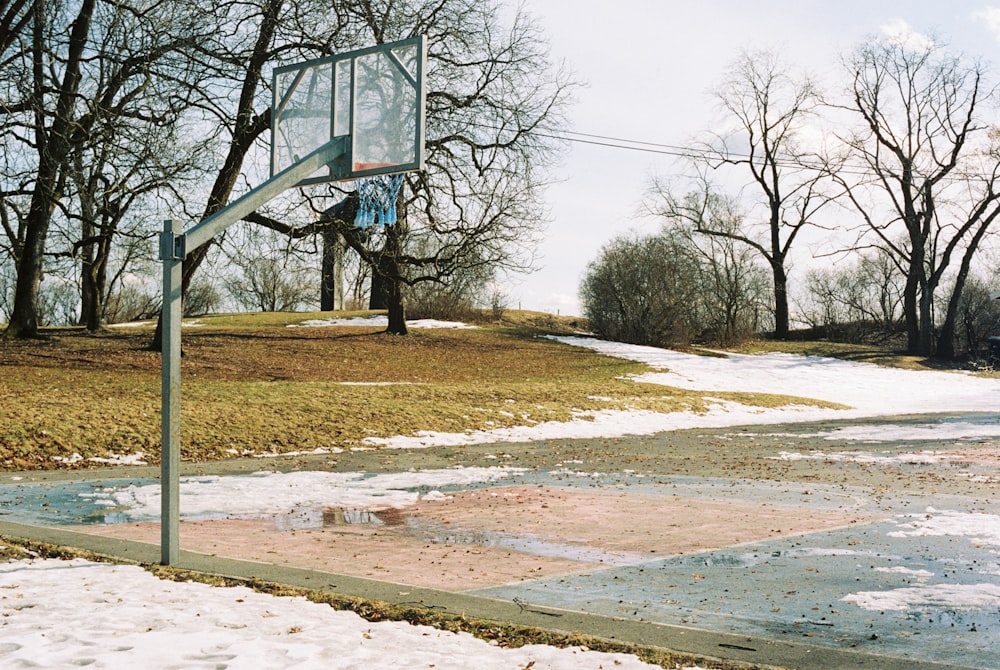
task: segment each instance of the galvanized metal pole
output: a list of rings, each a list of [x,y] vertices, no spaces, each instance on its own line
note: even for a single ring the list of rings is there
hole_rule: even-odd
[[[179,546],[179,482],[180,460],[182,265],[188,247],[197,248],[234,223],[327,164],[331,164],[348,151],[347,138],[337,137],[203,221],[184,234],[181,223],[166,219],[160,238],[160,258],[163,263],[161,398],[161,562],[165,565],[175,564],[178,558]]]
[[[179,546],[179,480],[180,458],[180,425],[182,285],[182,265],[185,252],[181,222],[166,220],[160,242],[160,256],[163,263],[161,395],[161,433],[162,442],[161,465],[161,561],[165,566],[177,563]]]

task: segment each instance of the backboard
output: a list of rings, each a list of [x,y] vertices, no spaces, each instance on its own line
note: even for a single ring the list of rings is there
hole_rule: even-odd
[[[424,164],[424,138],[426,47],[423,35],[405,40],[278,68],[273,73],[271,176],[290,167],[312,152],[337,139],[343,142],[345,154],[298,184],[305,185],[422,169]]]

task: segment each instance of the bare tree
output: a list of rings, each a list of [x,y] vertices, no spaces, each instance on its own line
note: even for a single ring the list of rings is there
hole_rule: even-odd
[[[306,261],[302,254],[290,245],[282,245],[287,239],[269,230],[255,226],[245,226],[234,235],[227,236],[225,254],[230,266],[234,267],[239,271],[226,277],[225,286],[228,293],[243,309],[267,312],[294,311],[317,303],[316,269]]]
[[[84,283],[90,326],[97,327],[103,268],[116,229],[137,197],[155,187],[149,181],[159,163],[152,159],[158,143],[150,144],[150,128],[170,128],[189,101],[176,87],[193,72],[178,55],[198,43],[206,26],[178,3],[155,3],[148,7],[94,0],[68,4],[35,0],[32,6],[31,31],[23,36],[29,48],[13,54],[5,67],[19,65],[24,84],[4,110],[3,124],[5,145],[10,148],[3,173],[5,184],[2,212],[5,232],[17,262],[17,283],[7,337],[33,337],[39,332],[39,289],[47,256],[79,253],[82,247],[87,270]],[[61,239],[70,249],[49,250],[52,226],[62,225]],[[69,234],[67,226],[71,219],[78,223],[77,233]],[[161,169],[156,185],[162,185],[165,175]]]
[[[699,282],[698,303],[701,314],[699,318],[701,336],[720,342],[731,343],[759,332],[766,320],[763,316],[766,293],[771,287],[760,266],[758,250],[744,241],[741,231],[745,225],[745,213],[736,199],[718,193],[705,182],[701,190],[693,191],[682,197],[675,197],[664,184],[658,183],[650,211],[663,219],[664,234],[677,237],[676,248],[682,249],[697,261]],[[716,231],[712,234],[704,234],[706,230]]]
[[[374,42],[385,42],[425,33],[428,40],[427,129],[427,170],[406,177],[399,199],[399,223],[375,234],[354,227],[357,200],[350,191],[333,192],[339,203],[330,207],[327,199],[317,199],[312,205],[320,221],[293,232],[288,224],[260,212],[251,220],[297,235],[310,234],[330,225],[371,269],[373,294],[385,298],[389,314],[389,332],[405,333],[404,287],[425,283],[447,283],[460,276],[498,270],[518,271],[532,267],[534,246],[546,213],[539,197],[560,144],[551,137],[563,121],[562,114],[575,83],[570,75],[550,62],[545,40],[536,24],[519,8],[507,21],[495,0],[408,0],[401,2],[367,0],[343,4],[343,12]]]
[[[864,166],[862,170],[844,171],[839,177],[852,204],[866,224],[865,232],[905,270],[906,281],[903,310],[910,353],[950,357],[954,351],[955,312],[976,251],[1000,210],[998,152],[989,139],[989,127],[980,116],[993,94],[983,81],[984,67],[949,54],[943,47],[928,40],[895,39],[870,42],[859,47],[847,63],[852,77],[850,109],[861,118],[861,126],[845,139],[851,160]],[[934,297],[956,258],[959,264],[938,346],[934,341]]]
[[[528,269],[533,261],[533,249],[544,213],[539,194],[559,145],[548,136],[562,124],[562,112],[575,85],[570,75],[550,63],[546,42],[537,25],[520,8],[505,22],[498,2],[477,0],[443,0],[434,3],[412,0],[405,2],[360,2],[363,23],[377,42],[422,33],[428,36],[429,66],[427,98],[427,171],[406,179],[400,205],[402,225],[382,235],[364,239],[344,230],[346,240],[390,285],[449,282],[455,277],[483,271]],[[390,333],[406,331],[400,287],[389,286]]]
[[[24,217],[24,235],[20,246],[17,267],[17,279],[11,317],[4,336],[11,337],[31,337],[37,335],[39,324],[39,292],[46,241],[54,210],[60,199],[65,177],[63,170],[71,149],[70,137],[78,104],[78,94],[90,28],[97,0],[82,0],[66,24],[58,25],[59,13],[42,0],[36,0],[33,8],[30,59],[31,98],[25,104],[26,129],[33,137],[32,145],[37,153],[37,166],[27,211]],[[56,60],[57,68],[50,68],[50,59]],[[50,91],[55,91],[54,100],[50,104]]]
[[[89,49],[101,65],[89,68],[80,90],[87,102],[75,123],[70,160],[65,169],[76,207],[67,208],[66,218],[78,224],[80,230],[70,253],[81,257],[81,321],[91,331],[101,328],[105,318],[104,304],[109,292],[108,265],[122,225],[128,237],[152,238],[158,230],[147,205],[154,193],[173,192],[177,201],[194,174],[202,174],[199,158],[204,154],[205,142],[197,136],[181,137],[181,122],[191,110],[191,91],[197,81],[183,51],[199,40],[185,21],[169,28],[180,36],[163,39],[165,12],[141,12],[122,4],[100,4],[97,9]],[[125,272],[131,253],[119,254],[118,272]],[[126,240],[125,249],[132,253],[137,247]]]
[[[990,281],[979,275],[969,276],[957,310],[957,327],[956,340],[970,356],[980,355],[986,348],[988,337],[997,335],[1000,331],[1000,303],[995,290],[1000,274],[994,272]]]
[[[812,308],[804,310],[806,314],[812,313],[810,320],[813,326],[822,326],[828,329],[829,336],[859,341],[869,336],[890,337],[898,333],[901,322],[905,275],[889,255],[877,249],[873,252],[864,253],[842,266],[811,270],[806,277],[806,284]]]
[[[787,338],[789,331],[788,270],[790,253],[801,231],[814,222],[817,212],[830,201],[820,188],[824,178],[811,156],[815,154],[802,146],[800,132],[813,117],[820,103],[819,94],[809,77],[795,78],[771,51],[743,52],[730,68],[716,95],[721,107],[737,126],[731,133],[717,138],[695,162],[702,188],[707,184],[706,167],[720,165],[733,166],[749,173],[750,182],[747,218],[740,227],[715,228],[708,219],[701,221],[697,228],[698,233],[736,241],[754,250],[768,265],[772,277],[774,336],[779,339]],[[682,204],[669,202],[670,193],[664,192],[665,209],[683,208]]]

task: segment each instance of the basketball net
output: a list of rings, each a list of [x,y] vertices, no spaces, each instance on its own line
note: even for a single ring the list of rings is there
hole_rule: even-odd
[[[381,227],[394,225],[397,221],[396,204],[397,196],[403,180],[403,173],[365,177],[356,180],[356,191],[359,201],[358,211],[355,220],[355,225],[363,229],[367,229],[377,225]]]

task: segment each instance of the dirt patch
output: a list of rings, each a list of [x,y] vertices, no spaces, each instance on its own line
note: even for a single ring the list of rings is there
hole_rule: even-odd
[[[652,561],[665,557],[865,522],[870,518],[854,513],[675,497],[582,491],[563,487],[512,486],[462,491],[440,500],[425,500],[409,508],[353,511],[321,510],[304,527],[283,517],[264,520],[232,519],[181,523],[181,544],[184,549],[217,555],[300,567],[453,591],[466,591],[562,574],[578,573],[611,566]],[[129,539],[159,542],[159,524],[142,523],[88,527],[86,532]]]

